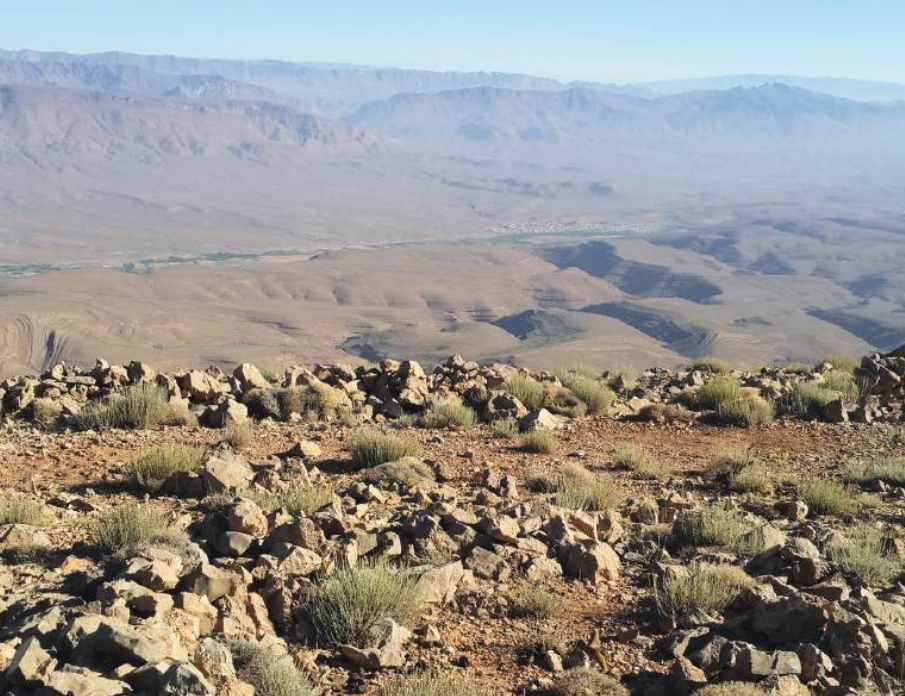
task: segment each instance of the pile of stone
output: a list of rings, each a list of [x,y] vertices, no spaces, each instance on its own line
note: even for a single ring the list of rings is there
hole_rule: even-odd
[[[311,515],[278,509],[266,513],[251,495],[229,498],[186,528],[186,535],[150,543],[96,564],[81,553],[61,563],[69,595],[46,600],[24,588],[6,587],[0,609],[0,685],[18,694],[113,695],[138,692],[166,696],[252,696],[254,689],[237,677],[230,646],[237,640],[249,641],[279,657],[300,641],[332,651],[330,665],[309,665],[312,679],[351,679],[351,671],[410,667],[411,646],[436,644],[439,635],[426,615],[431,607],[457,601],[461,589],[505,582],[518,572],[535,581],[562,575],[592,584],[617,580],[623,567],[617,550],[624,549],[624,531],[619,514],[579,512],[522,500],[514,478],[488,471],[473,496],[465,497],[437,480],[429,471],[420,483],[406,483],[372,474],[356,481]],[[386,617],[374,630],[370,644],[324,646],[314,631],[305,600],[329,571],[374,561],[388,561],[411,568],[424,615],[413,631]],[[178,474],[163,483],[164,492],[183,496],[224,495],[237,490],[276,492],[285,487],[317,483],[323,476],[311,460],[289,457],[252,463],[224,446],[211,451],[198,472]],[[0,532],[0,551],[11,538],[18,544],[42,532],[22,524]],[[317,453],[316,443],[304,442],[292,452]],[[550,654],[549,663],[559,665],[564,657]],[[334,669],[337,658],[346,670]],[[423,558],[445,558],[428,564]]]

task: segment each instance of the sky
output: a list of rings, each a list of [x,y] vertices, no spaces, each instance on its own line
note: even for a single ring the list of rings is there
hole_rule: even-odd
[[[115,50],[143,53],[230,58],[267,58],[303,62],[335,62],[441,70],[520,72],[569,80],[628,82],[746,73],[762,73],[844,77],[905,82],[905,3],[900,0],[437,0],[334,0],[330,1],[284,0],[0,0],[0,48],[68,51],[79,53]]]

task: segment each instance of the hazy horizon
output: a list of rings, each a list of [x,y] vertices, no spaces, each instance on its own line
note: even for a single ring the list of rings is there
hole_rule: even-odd
[[[56,0],[37,7],[6,7],[0,33],[0,45],[12,50],[61,51],[80,53],[118,52],[242,60],[278,60],[303,63],[344,63],[367,66],[459,72],[491,71],[533,75],[559,80],[628,83],[705,78],[726,75],[769,74],[822,78],[827,77],[905,83],[905,47],[896,30],[905,22],[905,8],[874,0],[854,7],[844,3],[807,0],[790,5],[776,0],[727,10],[724,3],[702,0],[677,6],[661,1],[628,7],[615,3],[566,2],[550,8],[538,3],[498,2],[489,7],[469,0],[451,7],[425,7],[413,2],[396,0],[378,6],[357,1],[329,7],[281,0],[254,7],[236,2],[157,3],[152,7],[127,7],[105,0],[94,0],[75,6]]]

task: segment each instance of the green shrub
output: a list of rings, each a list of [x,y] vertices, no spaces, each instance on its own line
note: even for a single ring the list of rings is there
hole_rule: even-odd
[[[562,599],[543,588],[532,585],[522,590],[514,602],[512,609],[515,616],[540,620],[549,619],[559,614],[562,608]]]
[[[168,531],[168,525],[162,511],[150,505],[141,505],[133,503],[128,503],[107,510],[95,520],[90,533],[91,542],[100,549],[109,552],[115,552],[121,549],[146,542]]]
[[[706,372],[719,375],[724,375],[729,373],[733,370],[731,366],[726,360],[710,357],[705,357],[694,361],[690,366],[691,370]]]
[[[722,402],[717,407],[717,419],[721,424],[739,427],[749,427],[765,425],[773,421],[774,415],[774,408],[771,403],[759,397],[749,396],[738,401]]]
[[[129,477],[140,487],[150,489],[156,489],[159,485],[173,474],[180,471],[194,472],[200,467],[205,453],[204,448],[175,443],[167,443],[145,452],[132,461],[128,468]]]
[[[430,673],[414,673],[395,677],[377,691],[377,696],[490,696],[492,692],[460,675],[450,676],[435,675]]]
[[[581,667],[568,670],[557,676],[554,680],[553,686],[550,692],[552,696],[629,696],[629,691],[616,679],[591,668],[585,668]]]
[[[730,549],[742,554],[755,553],[761,550],[754,539],[756,526],[737,511],[723,506],[711,506],[702,510],[684,511],[678,516],[673,526],[671,537],[672,543],[679,548],[712,546]]]
[[[886,585],[903,572],[902,562],[888,552],[889,539],[883,532],[869,525],[862,524],[846,531],[845,537],[831,544],[827,550],[831,560],[836,563],[845,574],[856,577],[868,585]]]
[[[490,427],[493,437],[503,439],[510,439],[515,437],[518,433],[518,425],[515,419],[510,417],[498,419],[491,422]]]
[[[698,409],[718,410],[721,405],[741,401],[745,396],[741,386],[737,379],[730,377],[719,377],[704,384],[697,392],[694,401]]]
[[[557,443],[554,435],[551,431],[538,429],[523,434],[520,438],[520,448],[525,452],[549,454],[555,451]]]
[[[625,501],[625,493],[622,488],[610,480],[596,475],[577,464],[570,464],[563,467],[555,484],[555,495],[554,500],[557,505],[571,509],[589,511],[604,511],[616,508]]]
[[[302,483],[296,483],[272,491],[254,488],[244,491],[243,495],[253,500],[267,513],[281,508],[293,515],[310,515],[331,503],[333,499],[333,489],[328,485],[319,485],[306,482]]]
[[[254,687],[256,696],[316,696],[319,692],[308,681],[288,654],[278,654],[257,643],[242,640],[232,642],[230,646],[237,675],[240,679]]]
[[[680,572],[654,583],[654,597],[658,613],[663,617],[675,621],[694,612],[703,612],[709,614],[720,612],[744,589],[754,585],[754,580],[739,567],[724,565],[696,564],[689,567],[687,575]]]
[[[800,382],[795,384],[792,391],[780,398],[780,408],[783,413],[804,420],[811,420],[822,419],[827,405],[837,397],[835,393],[822,384],[814,382]]]
[[[855,464],[851,465],[845,479],[848,482],[863,484],[881,482],[897,486],[905,486],[905,457],[897,457],[877,460],[866,464]]]
[[[451,401],[444,401],[435,404],[419,417],[419,424],[424,427],[433,428],[463,427],[469,429],[473,427],[477,421],[477,416],[474,410],[463,404]]]
[[[861,359],[853,355],[835,354],[824,357],[815,367],[825,363],[831,364],[835,370],[852,376],[861,363]]]
[[[246,449],[253,443],[255,438],[254,431],[252,424],[246,420],[242,422],[231,422],[225,429],[222,437],[221,442],[228,444],[236,450],[239,451]]]
[[[662,468],[658,463],[644,448],[639,445],[628,445],[620,448],[613,454],[613,462],[616,466],[630,470],[643,477],[653,479],[659,478],[662,474]]]
[[[11,496],[0,502],[0,525],[13,524],[21,524],[35,526],[39,526],[43,524],[45,511],[44,507],[39,501],[23,496]]]
[[[363,466],[369,467],[401,459],[408,456],[417,456],[421,451],[421,445],[413,438],[395,436],[368,429],[363,429],[354,433],[351,440],[350,448],[357,461]]]
[[[417,616],[420,605],[420,600],[416,577],[408,571],[383,563],[360,563],[352,568],[341,568],[326,576],[307,601],[307,608],[310,619],[320,641],[326,645],[350,644],[365,648],[372,639],[374,628],[381,619],[390,618],[401,624],[407,624]]]
[[[114,428],[149,429],[160,425],[172,413],[166,391],[159,387],[147,383],[143,383],[129,389],[125,394],[115,396],[104,402],[98,401],[90,403],[78,414],[72,420],[73,427],[78,430],[90,430],[101,431]]]
[[[530,410],[536,410],[544,407],[546,402],[546,391],[544,385],[529,376],[521,374],[517,374],[508,380],[505,387],[508,393],[520,401]]]
[[[799,495],[812,513],[833,515],[856,514],[860,509],[861,505],[860,496],[855,492],[847,488],[840,482],[833,480],[821,480],[802,484],[799,488]]]
[[[405,457],[393,462],[388,462],[366,470],[364,480],[369,483],[377,485],[386,484],[396,484],[410,487],[434,481],[434,473],[431,467],[414,457]]]
[[[599,381],[577,372],[566,370],[559,370],[556,374],[561,383],[572,392],[586,405],[588,413],[595,414],[605,413],[612,405],[615,399],[615,394],[610,388]]]

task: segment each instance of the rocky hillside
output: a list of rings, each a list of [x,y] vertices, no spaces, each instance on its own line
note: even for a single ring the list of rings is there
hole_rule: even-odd
[[[578,366],[543,374],[506,365],[482,365],[454,356],[428,373],[414,361],[261,369],[245,362],[226,374],[220,368],[159,373],[145,363],[56,366],[43,374],[0,382],[3,419],[0,524],[0,694],[295,695],[359,693],[385,696],[624,695],[845,694],[902,693],[905,662],[905,554],[901,508],[905,490],[905,349],[861,359],[835,355],[816,365],[769,366],[744,373],[712,359],[678,370],[594,372]]]

